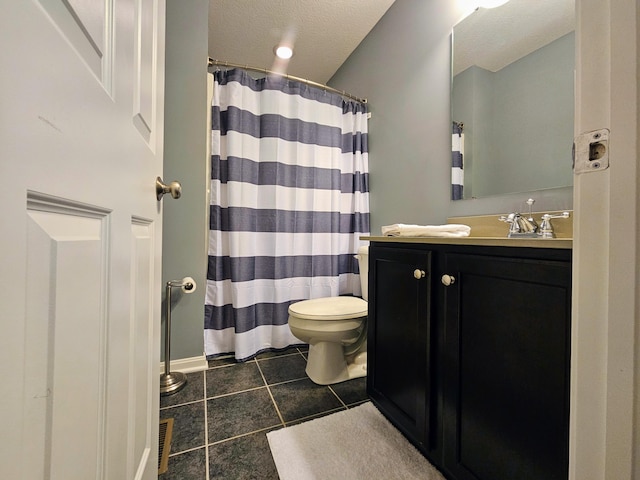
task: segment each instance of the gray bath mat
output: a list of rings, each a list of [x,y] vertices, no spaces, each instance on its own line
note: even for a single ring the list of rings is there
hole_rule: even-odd
[[[267,436],[273,457],[281,480],[341,479],[346,480],[407,479],[446,480],[371,403],[368,402],[354,408],[297,425],[270,432]]]

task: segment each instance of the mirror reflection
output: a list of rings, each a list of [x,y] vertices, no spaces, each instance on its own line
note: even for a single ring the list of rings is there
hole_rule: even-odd
[[[453,28],[452,131],[453,168],[452,172],[453,198],[471,198],[568,186],[572,185],[572,164],[571,153],[574,131],[574,0],[512,0],[503,6],[492,9],[479,8]],[[463,168],[455,166],[459,160]]]

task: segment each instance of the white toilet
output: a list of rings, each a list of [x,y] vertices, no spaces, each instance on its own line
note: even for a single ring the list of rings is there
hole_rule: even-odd
[[[322,385],[332,384],[355,378],[366,376],[367,360],[366,356],[367,334],[366,323],[368,311],[368,246],[359,247],[357,258],[359,263],[361,285],[363,298],[345,296],[320,298],[302,301],[291,304],[288,310],[289,316],[289,326],[294,336],[309,345],[309,352],[306,373],[313,382]]]

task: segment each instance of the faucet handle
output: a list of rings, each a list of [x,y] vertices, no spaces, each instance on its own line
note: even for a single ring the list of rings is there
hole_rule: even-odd
[[[560,214],[556,215],[546,214],[545,213],[542,217],[543,220],[547,219],[560,218],[569,218],[571,212],[565,211]]]
[[[548,214],[544,214],[542,217],[542,222],[539,231],[539,235],[543,238],[554,238],[555,236],[551,222],[551,219],[556,218],[569,218],[570,214],[567,210],[561,213],[563,214],[554,215]]]

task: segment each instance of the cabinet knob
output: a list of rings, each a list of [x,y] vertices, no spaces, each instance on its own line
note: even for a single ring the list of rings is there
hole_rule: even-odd
[[[456,277],[445,274],[443,276],[442,274],[441,280],[442,284],[446,286],[449,286],[455,283],[455,278]]]
[[[418,279],[424,278],[426,275],[425,270],[415,269],[413,273],[415,278]]]

